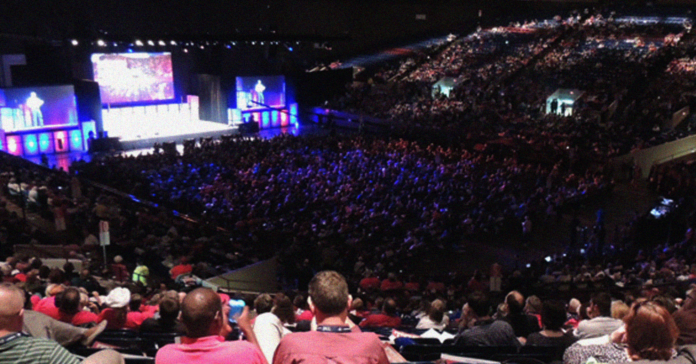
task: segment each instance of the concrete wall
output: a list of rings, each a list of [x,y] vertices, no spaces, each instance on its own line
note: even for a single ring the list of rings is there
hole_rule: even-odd
[[[696,153],[696,135],[650,148],[640,150],[617,158],[613,161],[617,165],[624,163],[629,163],[633,162],[638,164],[642,171],[642,177],[647,178],[653,165],[665,163],[675,159],[684,157]]]

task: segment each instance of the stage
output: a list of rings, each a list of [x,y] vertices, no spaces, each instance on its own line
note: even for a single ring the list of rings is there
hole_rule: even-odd
[[[120,138],[121,144],[125,150],[150,148],[154,143],[173,142],[180,144],[186,139],[197,138],[215,137],[227,134],[233,134],[238,132],[238,123],[225,124],[200,120],[198,110],[192,102],[184,104],[168,104],[104,109],[102,113],[104,129],[108,136]]]

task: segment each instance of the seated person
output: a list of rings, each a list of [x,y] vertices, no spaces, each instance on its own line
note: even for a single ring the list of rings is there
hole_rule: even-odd
[[[564,354],[563,364],[583,364],[591,357],[601,363],[621,363],[639,360],[668,360],[676,354],[675,345],[678,335],[678,330],[674,320],[667,310],[654,302],[640,300],[632,305],[630,312],[624,318],[625,327],[612,335],[613,342],[605,344],[584,346],[577,343],[569,347]],[[626,344],[625,348],[620,344]]]
[[[516,337],[513,329],[510,324],[502,320],[494,320],[491,316],[492,305],[487,295],[481,292],[474,292],[469,296],[468,301],[463,308],[462,313],[462,320],[459,326],[465,329],[456,335],[454,344],[458,346],[520,346],[520,342]]]
[[[90,303],[86,298],[84,301],[82,295],[78,289],[73,287],[68,287],[61,295],[59,302],[60,302],[59,313],[59,320],[77,326],[81,326],[86,324],[95,323],[99,317],[95,313],[84,310],[85,302]]]
[[[581,321],[575,331],[575,336],[581,339],[595,338],[610,334],[618,329],[623,325],[623,321],[611,318],[611,298],[608,293],[600,292],[591,297],[588,313],[591,319]]]
[[[436,299],[431,303],[428,311],[428,315],[421,317],[416,327],[418,329],[431,329],[444,330],[449,323],[449,317],[444,314],[446,307],[444,302],[440,299]]]
[[[293,333],[285,336],[281,341],[274,355],[273,364],[290,363],[362,363],[387,364],[389,361],[378,337],[373,333],[354,332],[349,325],[348,313],[352,299],[348,292],[348,286],[343,276],[333,271],[323,271],[316,274],[309,284],[309,306],[316,319],[316,328],[309,332]]]
[[[241,316],[237,320],[239,327],[250,341],[240,341],[226,342],[223,338],[231,331],[227,323],[229,310],[229,305],[224,307],[218,294],[207,288],[198,288],[187,294],[181,305],[181,318],[186,330],[186,336],[182,338],[182,344],[170,344],[163,347],[158,351],[155,360],[155,364],[173,364],[186,363],[190,364],[237,363],[266,364],[266,361],[260,349],[248,317],[248,308],[245,308]]]
[[[170,298],[164,298],[159,304],[159,318],[147,318],[140,326],[140,332],[147,333],[177,333],[183,335],[185,334],[185,328],[178,318],[180,310],[180,305],[178,301]]]
[[[560,354],[577,340],[571,332],[563,332],[562,327],[567,318],[563,301],[552,301],[543,302],[542,315],[542,319],[543,327],[542,331],[530,334],[527,338],[526,345],[531,346],[536,346],[555,347],[559,348],[559,357],[555,360],[563,360]]]
[[[396,303],[394,299],[390,298],[384,300],[384,303],[382,307],[382,311],[379,313],[372,314],[368,316],[360,323],[359,327],[397,327],[401,325],[401,318],[397,315],[396,310]]]

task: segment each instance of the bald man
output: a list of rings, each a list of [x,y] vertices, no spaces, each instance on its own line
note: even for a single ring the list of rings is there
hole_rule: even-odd
[[[542,329],[539,325],[538,320],[535,316],[526,314],[523,309],[525,305],[525,298],[519,291],[512,291],[505,297],[505,302],[507,309],[507,314],[504,318],[512,327],[517,338],[524,338],[533,333],[538,332]]]
[[[48,339],[30,337],[21,332],[23,327],[25,295],[23,291],[10,284],[0,284],[0,364],[10,363],[17,364],[77,364],[81,363],[86,364],[116,364],[125,362],[119,353],[112,351],[103,351],[95,354],[84,360],[70,353],[56,342]]]
[[[250,342],[242,341],[224,342],[224,335],[228,327],[227,320],[228,306],[222,307],[220,296],[209,288],[199,288],[186,295],[182,302],[181,309],[181,320],[186,329],[186,336],[182,338],[182,343],[166,345],[157,352],[155,364],[176,364],[180,363],[195,364],[240,363],[266,364],[266,360],[259,347],[248,318],[248,308],[245,308],[244,312],[237,320],[239,327],[244,333]]]

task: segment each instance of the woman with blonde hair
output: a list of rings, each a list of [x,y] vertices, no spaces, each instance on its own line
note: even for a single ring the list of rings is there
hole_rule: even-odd
[[[427,315],[422,317],[417,324],[416,329],[431,329],[444,330],[448,326],[449,322],[449,318],[445,314],[446,304],[441,300],[436,298],[430,305]]]

